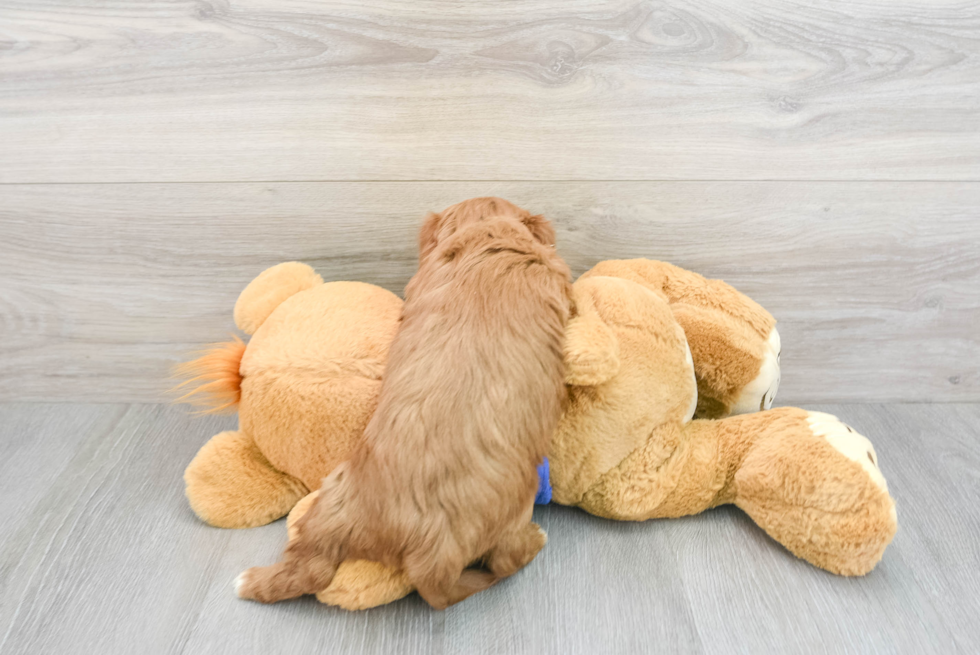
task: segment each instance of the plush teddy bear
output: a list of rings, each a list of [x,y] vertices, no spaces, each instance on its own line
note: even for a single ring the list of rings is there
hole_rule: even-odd
[[[873,569],[897,530],[896,512],[870,442],[832,416],[793,408],[770,409],[779,381],[779,338],[774,319],[760,306],[727,285],[658,261],[603,261],[574,283],[577,314],[567,328],[565,351],[570,402],[554,436],[541,491],[558,503],[578,506],[595,515],[621,520],[679,517],[731,502],[745,511],[764,530],[793,553],[819,567],[844,575],[861,575]],[[308,266],[293,262],[269,268],[244,289],[235,307],[235,324],[253,338],[221,345],[183,368],[200,385],[190,396],[202,393],[213,408],[238,406],[240,430],[218,434],[203,447],[185,471],[186,494],[194,511],[206,522],[223,527],[248,527],[266,523],[290,512],[289,527],[310,506],[322,477],[347,457],[374,410],[388,348],[398,324],[402,300],[384,289],[357,282],[325,282]],[[319,600],[350,609],[372,607],[405,596],[412,589],[403,574],[368,561],[346,561]]]

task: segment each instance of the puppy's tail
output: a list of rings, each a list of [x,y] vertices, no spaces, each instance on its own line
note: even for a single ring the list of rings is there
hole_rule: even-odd
[[[186,403],[202,407],[201,413],[219,413],[233,410],[240,400],[242,377],[240,373],[241,361],[246,349],[246,344],[238,337],[233,335],[233,341],[214,344],[196,359],[176,365],[173,370],[174,377],[186,379],[171,390],[175,392],[186,391],[173,401],[177,403]]]

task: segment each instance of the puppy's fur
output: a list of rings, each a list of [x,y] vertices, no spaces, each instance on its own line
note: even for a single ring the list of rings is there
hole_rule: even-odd
[[[277,565],[247,570],[238,580],[239,596],[267,602],[318,592],[329,585],[340,562],[348,557],[375,560],[404,571],[422,596],[431,606],[442,609],[512,574],[528,563],[544,545],[546,535],[530,520],[537,483],[536,466],[545,456],[564,401],[562,346],[564,327],[572,308],[569,269],[554,251],[554,232],[547,221],[496,197],[465,201],[427,218],[420,234],[420,268],[407,287],[402,322],[392,344],[376,411],[355,454],[324,479],[317,502],[297,523],[298,533]],[[465,568],[476,562],[483,568]]]

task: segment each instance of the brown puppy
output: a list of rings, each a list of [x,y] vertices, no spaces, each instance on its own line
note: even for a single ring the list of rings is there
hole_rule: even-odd
[[[403,569],[424,600],[440,610],[518,571],[543,548],[546,536],[530,519],[537,485],[536,467],[545,455],[565,399],[562,353],[563,329],[571,311],[570,271],[554,250],[554,232],[547,221],[496,197],[464,201],[426,219],[420,233],[420,268],[407,287],[401,325],[391,346],[377,409],[355,454],[324,479],[318,499],[297,524],[298,533],[277,565],[246,570],[235,583],[240,597],[270,602],[320,591],[329,585],[340,562],[348,557],[372,560]],[[476,561],[486,568],[465,568]]]

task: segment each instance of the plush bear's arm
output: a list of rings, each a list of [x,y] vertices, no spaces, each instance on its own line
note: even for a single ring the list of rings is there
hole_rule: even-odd
[[[566,367],[566,383],[578,386],[596,386],[608,380],[618,372],[620,365],[618,340],[613,332],[598,314],[590,286],[577,285],[574,289],[574,297],[577,314],[569,322],[566,328],[564,355]]]
[[[776,320],[757,303],[721,280],[710,280],[698,274],[664,262],[644,259],[628,260],[610,260],[601,262],[579,279],[596,276],[618,277],[631,280],[665,295],[671,304],[680,303],[721,313],[753,330],[763,339],[768,338]]]
[[[253,334],[276,308],[287,299],[295,294],[323,283],[322,278],[308,265],[298,262],[285,262],[265,270],[249,283],[239,296],[234,309],[234,319],[238,328],[247,334]]]
[[[778,360],[781,346],[774,318],[759,305],[721,280],[709,280],[697,274],[663,262],[642,259],[603,261],[583,275],[581,279],[597,276],[617,277],[633,281],[667,298],[678,322],[684,330],[693,356],[699,392],[697,414],[698,418],[719,418],[727,415],[758,411],[771,407],[780,379]]]
[[[779,362],[781,346],[778,332],[774,329],[765,340],[744,322],[715,309],[679,302],[671,305],[675,318],[684,330],[693,358],[698,386],[698,400],[696,415],[700,418],[721,418],[728,415],[762,411],[771,408],[780,380]]]

